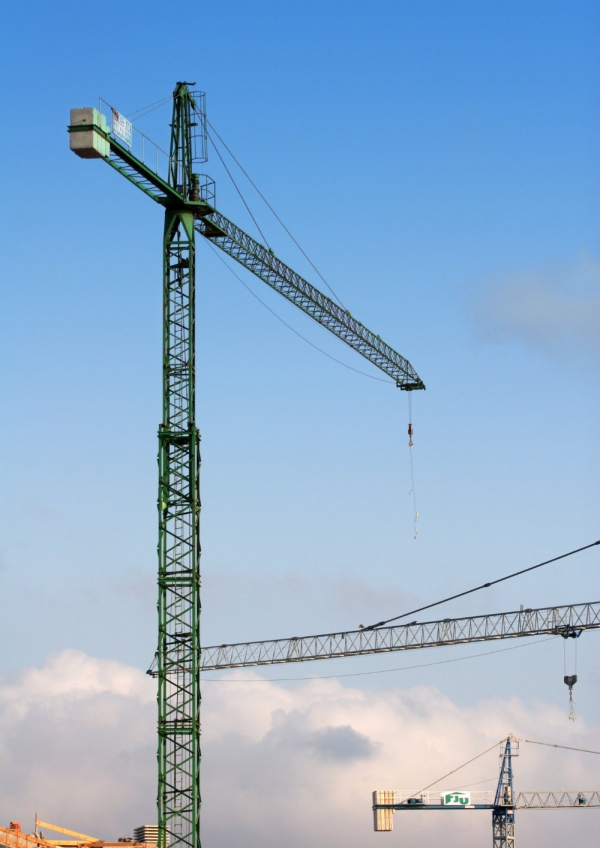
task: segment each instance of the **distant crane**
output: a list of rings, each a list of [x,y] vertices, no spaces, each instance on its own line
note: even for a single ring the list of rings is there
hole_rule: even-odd
[[[595,791],[523,792],[514,796],[512,758],[519,754],[519,740],[510,734],[501,744],[499,779],[494,798],[491,792],[420,792],[415,795],[399,791],[379,790],[373,792],[374,829],[379,832],[392,830],[394,811],[419,811],[492,810],[493,848],[515,848],[515,809],[600,808],[600,791]]]
[[[39,820],[36,813],[34,834],[28,834],[24,833],[19,822],[11,822],[9,828],[0,827],[0,847],[5,848],[125,848],[123,839],[116,842],[106,842],[81,833]],[[41,825],[50,830],[72,836],[76,839],[65,839],[53,840],[45,838],[40,829]],[[156,848],[150,843],[137,842],[128,839],[124,843],[130,848]]]
[[[72,109],[69,128],[71,149],[82,158],[101,158],[165,209],[163,249],[163,418],[159,428],[159,575],[157,675],[158,679],[158,808],[159,848],[166,848],[168,837],[171,848],[200,848],[200,570],[199,495],[200,437],[195,421],[195,240],[196,232],[241,264],[384,372],[404,391],[425,390],[425,386],[409,362],[343,309],[282,262],[268,249],[216,211],[214,181],[197,171],[197,164],[207,162],[205,94],[189,90],[193,83],[178,82],[174,90],[169,154],[161,150],[116,110],[104,103],[111,125],[102,108]]]

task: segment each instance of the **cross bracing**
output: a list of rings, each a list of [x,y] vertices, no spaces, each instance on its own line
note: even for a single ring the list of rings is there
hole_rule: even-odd
[[[600,602],[519,611],[427,622],[416,622],[400,625],[309,636],[202,647],[202,670],[212,670],[267,665],[399,651],[429,647],[460,644],[530,636],[560,634],[573,631],[600,629]]]
[[[600,807],[600,791],[584,790],[563,790],[554,792],[519,792],[516,798],[515,807],[521,809],[544,809],[578,807]]]

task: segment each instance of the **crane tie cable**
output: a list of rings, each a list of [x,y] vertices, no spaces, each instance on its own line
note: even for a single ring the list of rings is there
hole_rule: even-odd
[[[415,793],[413,797],[416,797],[431,787],[473,762],[488,753],[502,743],[503,739],[498,742],[494,743],[491,747],[487,749],[468,761],[431,783]]]
[[[411,615],[417,612],[431,608],[445,603],[456,598],[466,595],[484,588],[511,578],[585,550],[600,544],[600,540],[533,566],[513,573],[506,576],[466,591],[402,614],[390,619],[365,627],[360,626],[360,631],[373,630],[388,623]],[[318,639],[353,632],[349,630],[341,631],[338,630],[324,633],[312,634],[302,637],[304,639]],[[414,621],[409,623],[407,626],[419,623]]]
[[[218,139],[264,202],[279,223],[291,239],[338,302],[345,311],[346,307],[337,294],[329,284],[287,227],[246,171],[219,134],[207,117],[206,122]],[[214,144],[214,140],[210,139]]]
[[[166,97],[131,112],[127,113],[125,117],[131,119],[135,115],[137,120],[142,117],[154,110],[165,104],[173,99],[172,94]],[[142,113],[144,114],[137,114]]]
[[[428,789],[481,757],[495,748],[498,744],[502,744],[504,740],[500,740],[500,742],[496,743],[475,757],[449,772],[440,778],[436,780],[414,794],[414,798],[418,796]],[[600,754],[600,752],[549,743],[539,742],[535,742],[531,740],[514,737],[520,741],[524,742],[569,750],[594,754]]]
[[[444,599],[421,607],[362,628],[364,630],[372,630],[400,619],[445,603],[489,587],[521,575],[588,549],[594,546],[600,545],[600,539],[595,542],[529,567],[510,574],[448,597]]]
[[[265,235],[259,225],[243,195],[225,162],[209,131],[207,129],[207,135],[212,144],[214,149],[218,156],[229,177],[251,218],[268,248],[270,249],[270,245]]]
[[[233,275],[262,306],[266,309],[279,321],[296,335],[316,350],[333,361],[356,373],[374,380],[392,385],[394,385],[393,381],[375,376],[347,364],[328,353],[316,345],[300,333],[283,319],[258,296],[233,269],[223,258],[210,241],[206,240],[206,243],[217,257]]]
[[[531,740],[522,738],[519,738],[519,741],[527,743],[568,750],[593,754],[600,755],[600,751],[593,751],[588,749],[584,749],[561,745],[552,743],[548,743]]]

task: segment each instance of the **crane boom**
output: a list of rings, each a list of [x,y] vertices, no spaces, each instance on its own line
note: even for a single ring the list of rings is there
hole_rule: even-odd
[[[552,809],[576,807],[600,807],[600,791],[586,790],[572,791],[563,790],[552,792],[519,792],[514,806],[519,809]]]
[[[407,624],[371,629],[363,629],[303,637],[230,644],[202,648],[201,667],[203,671],[356,656],[438,646],[462,644],[528,636],[560,634],[600,628],[600,601],[584,604],[509,612],[455,619]]]
[[[111,132],[101,113],[95,113],[94,123],[72,124],[69,128],[70,134],[92,133],[100,138],[106,145],[101,157],[123,176],[158,203],[173,212],[189,213],[193,216],[196,230],[216,246],[274,289],[368,360],[391,378],[400,389],[408,391],[425,389],[425,385],[407,359],[402,356],[345,310],[274,255],[270,250],[258,242],[216,210],[201,192],[192,199],[190,191],[175,182],[173,175],[177,168],[177,156],[161,151],[168,160],[169,179],[164,179],[152,163],[139,158]],[[179,167],[179,174],[185,174],[188,169]],[[182,122],[174,119],[174,130]]]
[[[266,283],[392,378],[398,387],[407,391],[425,389],[425,385],[408,361],[368,329],[350,314],[285,264],[270,251],[218,212],[214,211],[197,219],[195,226],[199,233]]]
[[[566,809],[575,807],[600,808],[600,791],[592,790],[527,791],[517,793],[514,803],[508,804],[501,803],[495,804],[492,791],[470,792],[469,804],[461,805],[449,805],[441,803],[440,791],[420,792],[417,804],[411,793],[401,790],[387,790],[375,793],[379,796],[385,796],[385,800],[381,803],[374,802],[373,809],[400,811],[439,810],[449,811],[462,810],[491,810],[497,807],[506,807],[512,809]]]
[[[465,810],[492,810],[496,808],[519,809],[543,809],[596,808],[600,807],[600,791],[594,790],[525,791],[517,793],[513,803],[495,802],[491,791],[469,792],[469,803],[450,805],[442,803],[440,791],[421,792],[416,800],[409,792],[401,790],[387,790],[374,793],[378,797],[374,799],[373,810],[407,811],[440,810],[448,811]]]

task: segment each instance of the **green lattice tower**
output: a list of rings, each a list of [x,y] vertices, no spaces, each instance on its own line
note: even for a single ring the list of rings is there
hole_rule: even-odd
[[[200,848],[200,579],[199,498],[200,438],[195,421],[195,256],[194,217],[191,212],[167,207],[165,214],[163,258],[163,420],[159,429],[159,555],[158,598],[159,627],[157,659],[158,695],[158,800],[159,848]],[[169,175],[169,182],[184,199],[197,199],[197,181],[192,172],[196,101],[185,83],[178,83],[174,95]]]

